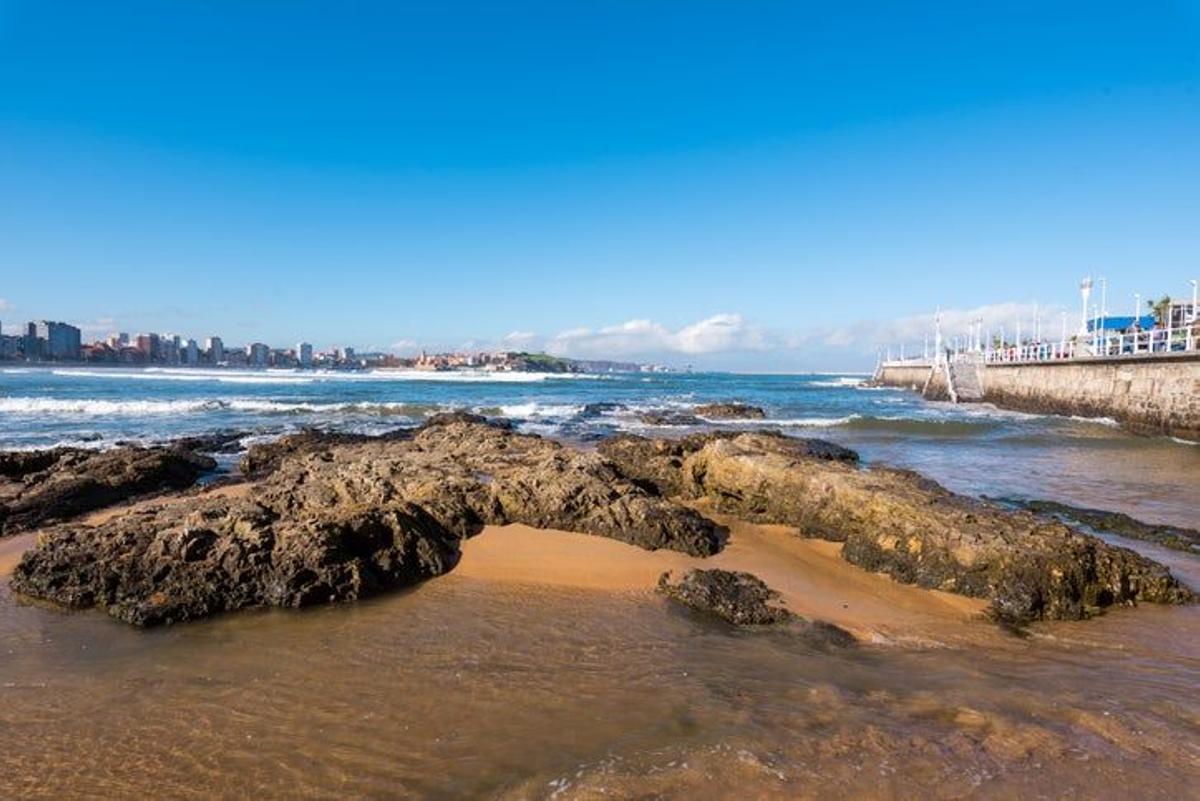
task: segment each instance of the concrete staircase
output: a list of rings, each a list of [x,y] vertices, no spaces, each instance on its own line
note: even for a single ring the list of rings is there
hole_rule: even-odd
[[[983,391],[980,373],[982,365],[978,359],[963,360],[959,359],[948,363],[948,381],[951,399],[956,403],[973,402],[979,402],[983,400]]]

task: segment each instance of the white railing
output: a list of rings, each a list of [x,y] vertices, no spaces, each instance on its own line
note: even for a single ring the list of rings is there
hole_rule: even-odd
[[[1050,362],[1080,358],[1153,357],[1200,351],[1200,338],[1195,327],[1182,329],[1154,329],[1123,334],[1095,334],[1063,342],[1031,343],[988,348],[983,354],[984,363],[1013,363]]]
[[[1056,362],[1075,359],[1137,357],[1168,357],[1183,353],[1200,352],[1200,324],[1190,327],[1170,329],[1154,329],[1123,334],[1100,333],[1056,342],[1029,342],[981,348],[946,349],[944,359],[951,361],[981,361],[988,364],[1033,363]],[[936,358],[927,355],[903,358],[881,358],[880,367],[933,367]]]

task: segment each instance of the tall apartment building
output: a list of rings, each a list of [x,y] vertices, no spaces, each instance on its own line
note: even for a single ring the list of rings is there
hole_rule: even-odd
[[[305,368],[310,368],[313,364],[313,347],[310,343],[302,342],[297,344],[296,349],[296,353],[300,367]]]
[[[77,327],[61,322],[43,320],[29,324],[29,332],[38,342],[39,357],[53,359],[76,360],[80,358],[81,343],[81,331]]]
[[[184,345],[181,356],[183,364],[190,366],[197,366],[199,363],[199,348],[196,340],[189,338]]]
[[[250,366],[257,367],[263,367],[267,366],[270,352],[270,348],[265,343],[253,343],[246,347],[247,362]]]
[[[206,339],[205,348],[208,355],[209,362],[215,365],[224,362],[226,359],[224,346],[221,338],[217,336],[211,336]]]

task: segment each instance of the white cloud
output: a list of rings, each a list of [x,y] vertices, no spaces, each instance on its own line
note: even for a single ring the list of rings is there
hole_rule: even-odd
[[[0,312],[5,312],[11,310],[13,307],[11,303],[5,298],[0,298]]]
[[[557,355],[587,357],[625,357],[646,354],[679,354],[696,355],[749,350],[762,350],[770,346],[770,337],[761,329],[748,323],[739,314],[718,314],[675,330],[651,320],[636,319],[594,330],[584,327],[563,331],[548,339],[545,344],[546,351]]]
[[[411,339],[402,339],[392,343],[388,349],[397,355],[406,355],[418,353],[421,349],[419,343]]]
[[[1006,302],[967,309],[945,309],[940,311],[942,336],[947,341],[954,337],[969,334],[976,320],[980,320],[983,336],[1004,331],[1006,338],[1012,339],[1019,325],[1023,337],[1032,336],[1037,324],[1043,340],[1052,340],[1061,337],[1063,313],[1067,313],[1067,332],[1072,333],[1078,325],[1077,316],[1057,305],[1041,306],[1031,303]],[[889,320],[862,320],[826,331],[816,339],[825,347],[849,349],[863,353],[873,352],[882,347],[898,347],[901,343],[919,350],[927,339],[932,348],[935,335],[935,311]]]
[[[512,331],[503,338],[502,342],[508,345],[515,346],[524,346],[533,342],[537,339],[537,335],[533,332],[525,331]]]
[[[105,338],[109,335],[117,331],[118,327],[117,322],[114,317],[103,317],[77,324],[80,329],[82,338],[86,341]]]

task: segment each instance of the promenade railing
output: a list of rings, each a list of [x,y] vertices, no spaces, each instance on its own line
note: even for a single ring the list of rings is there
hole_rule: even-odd
[[[1043,363],[1078,359],[1167,357],[1190,352],[1200,352],[1200,323],[1189,327],[1170,329],[1154,329],[1118,334],[1103,333],[1054,342],[1032,342],[983,348],[947,349],[944,359],[952,361],[981,361],[987,364]],[[882,359],[882,367],[932,367],[935,359],[927,355],[896,359]]]
[[[983,353],[984,363],[1025,363],[1048,362],[1082,358],[1150,357],[1200,351],[1200,339],[1196,327],[1178,329],[1152,329],[1121,334],[1102,334],[1056,342],[1036,342],[987,348]]]

